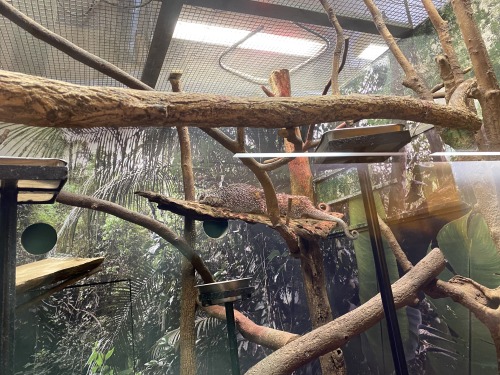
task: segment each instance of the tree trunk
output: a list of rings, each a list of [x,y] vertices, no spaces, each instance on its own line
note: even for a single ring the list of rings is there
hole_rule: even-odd
[[[190,261],[182,256],[181,269],[181,305],[180,328],[180,375],[196,375],[196,364],[195,345],[196,341],[195,320],[197,293],[195,288],[196,282],[194,268]],[[181,147],[181,160],[183,179],[183,183],[186,200],[195,200],[194,181],[191,154],[189,133],[187,127],[178,127],[177,130]],[[186,217],[184,220],[184,236],[189,245],[194,247],[195,243],[195,221]]]
[[[300,254],[302,272],[312,327],[317,328],[333,320],[333,315],[326,288],[326,279],[322,254],[317,241],[303,241],[303,247]],[[289,163],[291,194],[306,196],[314,202],[312,184],[312,172],[307,158],[297,158]],[[323,375],[341,375],[346,374],[345,364],[342,352],[339,348],[319,358]],[[272,90],[275,96],[291,97],[291,90],[290,79],[288,70],[284,69],[272,73],[270,79]],[[284,147],[287,152],[292,152],[296,150],[295,145],[284,138]],[[289,129],[296,142],[302,142],[299,129]]]

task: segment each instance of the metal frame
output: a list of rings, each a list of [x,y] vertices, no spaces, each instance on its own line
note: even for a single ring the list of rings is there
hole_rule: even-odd
[[[0,276],[0,322],[1,326],[0,337],[0,375],[14,375],[14,336],[16,299],[15,287],[16,277],[17,211],[18,201],[18,192],[27,191],[42,190],[52,194],[51,199],[42,203],[52,203],[67,179],[68,169],[66,165],[54,166],[44,165],[45,161],[50,163],[54,159],[5,158],[3,164],[0,157]],[[47,180],[60,181],[56,186],[46,189],[28,187],[23,189],[18,188],[18,181],[33,181]]]
[[[256,16],[272,18],[294,22],[321,26],[332,27],[331,23],[326,13],[322,13],[298,8],[247,0],[161,0],[161,5],[155,29],[144,68],[141,77],[141,81],[154,88],[157,82],[169,47],[172,39],[173,33],[183,5],[187,5]],[[370,20],[337,15],[337,19],[344,29],[371,34],[379,34],[374,22]],[[401,38],[409,36],[413,28],[388,24],[387,27],[394,37]]]
[[[164,0],[161,5],[152,41],[149,50],[147,58],[141,78],[141,81],[154,88],[158,80],[168,49],[170,45],[175,27],[184,3],[182,0]]]

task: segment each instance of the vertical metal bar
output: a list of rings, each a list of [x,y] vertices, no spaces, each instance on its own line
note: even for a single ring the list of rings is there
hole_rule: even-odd
[[[379,226],[377,213],[367,164],[359,164],[357,168],[361,190],[367,221],[372,249],[374,257],[376,272],[384,310],[392,353],[395,370],[397,375],[407,375],[408,373],[401,336],[394,303],[390,280],[387,267],[384,251],[381,232]]]
[[[0,293],[0,319],[1,323],[0,342],[0,374],[7,375],[14,375],[14,335],[15,313],[15,278],[16,256],[16,238],[17,216],[17,181],[13,180],[7,180],[2,182],[0,193],[0,278],[1,282]]]
[[[144,68],[141,78],[141,81],[147,84],[151,87],[155,87],[163,65],[169,46],[171,42],[176,24],[182,9],[184,1],[182,0],[162,0],[162,1],[155,29]]]
[[[234,313],[233,302],[226,302],[225,305],[227,324],[228,339],[231,359],[231,366],[233,375],[239,375],[240,373],[238,353],[235,325]]]

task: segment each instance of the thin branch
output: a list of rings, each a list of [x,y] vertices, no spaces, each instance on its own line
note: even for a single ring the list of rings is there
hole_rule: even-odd
[[[35,37],[45,42],[63,52],[78,61],[122,83],[131,88],[146,90],[152,90],[154,89],[109,62],[79,47],[66,39],[42,26],[29,17],[25,15],[14,7],[4,0],[0,0],[0,13],[14,23]]]
[[[342,48],[345,42],[343,30],[339,22],[331,5],[325,0],[319,0],[328,16],[330,22],[336,31],[336,43],[333,55],[331,78],[332,95],[340,95],[339,80],[340,63],[342,52]]]
[[[180,370],[180,375],[194,375],[196,372],[196,356],[195,352],[196,340],[195,319],[198,293],[195,287],[196,283],[196,279],[193,265],[185,258],[181,263],[181,294],[180,339],[179,344],[181,362],[186,364]],[[195,201],[195,191],[193,167],[189,129],[185,126],[177,126],[177,130],[180,146],[182,176],[185,200],[190,201]],[[195,220],[184,216],[184,237],[189,245],[194,247],[196,242],[196,235]],[[173,92],[181,92],[181,81],[182,71],[173,71],[169,76],[169,80],[171,84]]]
[[[383,235],[387,241],[398,263],[401,268],[405,273],[411,270],[413,266],[409,260],[407,259],[406,255],[400,246],[392,231],[379,215],[377,214],[380,228]]]
[[[245,151],[238,142],[232,139],[219,129],[215,128],[202,128],[201,130],[214,139],[231,152],[236,153],[245,152]]]
[[[267,172],[272,171],[290,163],[295,158],[276,158],[271,161],[267,161],[263,163],[260,163],[259,166],[262,170],[267,171]]]
[[[127,209],[117,204],[103,200],[87,196],[61,191],[57,196],[56,201],[63,204],[90,209],[110,214],[122,219],[141,226],[154,232],[178,249],[193,265],[196,270],[200,275],[205,283],[211,283],[215,281],[207,267],[200,256],[189,245],[184,238],[180,237],[165,225],[160,222],[155,220],[150,217]]]
[[[241,128],[237,128],[236,144],[237,143],[239,147],[239,148],[244,149],[245,147],[245,128],[243,127],[239,127]]]

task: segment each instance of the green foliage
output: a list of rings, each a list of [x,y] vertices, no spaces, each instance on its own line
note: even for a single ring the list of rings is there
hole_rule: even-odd
[[[355,251],[358,270],[359,288],[359,297],[362,304],[379,292],[369,233],[366,231],[361,231],[359,237],[353,243]],[[392,354],[390,347],[385,320],[383,322],[375,326],[364,332],[362,336],[364,340],[363,350],[365,355],[373,365],[377,366],[381,373],[389,373],[392,365]],[[356,226],[366,223],[366,217],[363,203],[361,197],[349,200],[349,206],[350,226]],[[397,265],[395,258],[389,246],[384,239],[384,253],[391,282],[395,282],[399,277]],[[409,330],[408,319],[404,309],[399,309],[397,315],[400,329],[404,345],[407,347],[409,342]],[[385,215],[379,195],[375,194],[377,210],[383,219]]]
[[[106,362],[113,354],[116,348],[112,348],[104,352],[100,350],[99,346],[99,342],[95,342],[92,353],[86,363],[90,371],[87,375],[116,375],[115,370],[106,364]]]
[[[496,288],[500,283],[500,276],[497,271],[500,267],[500,257],[490,235],[486,224],[481,215],[471,213],[446,225],[438,235],[438,241],[439,247],[448,261],[453,271],[462,276],[468,277],[487,287]],[[457,374],[469,374],[496,373],[497,364],[495,350],[488,330],[469,310],[462,306],[451,302],[447,298],[433,301],[441,318],[458,338],[458,351],[460,355],[455,370]],[[447,269],[440,274],[439,279],[449,280],[454,274]]]

